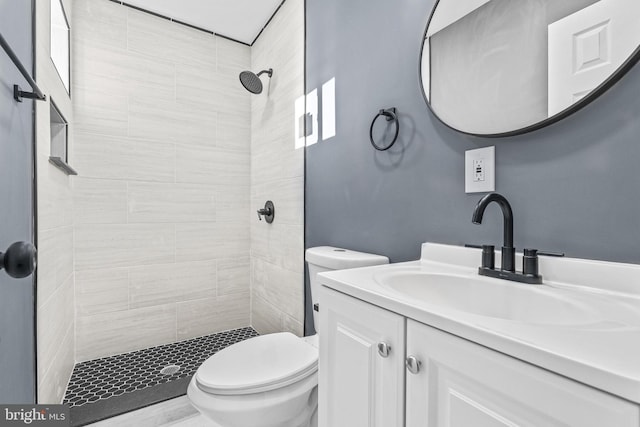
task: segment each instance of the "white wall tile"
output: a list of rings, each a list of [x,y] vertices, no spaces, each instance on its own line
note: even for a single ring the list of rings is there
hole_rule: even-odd
[[[176,53],[173,47],[173,40],[172,33],[168,31],[158,31],[166,27],[168,21],[164,18],[154,16],[144,12],[131,9],[127,10],[128,16],[128,49],[133,53],[152,56],[158,59],[164,59],[169,60]]]
[[[243,88],[239,80],[239,74],[243,69],[221,69],[216,72],[211,72],[210,68],[178,63],[176,70],[176,99],[181,103],[194,105],[235,114],[248,115],[251,111],[251,94]]]
[[[178,339],[182,340],[205,335],[216,332],[249,326],[250,322],[250,315],[249,306],[250,298],[248,293],[235,294],[220,296],[216,298],[202,299],[194,301],[177,303],[177,311]]]
[[[127,46],[127,9],[115,3],[102,0],[81,0],[73,2],[73,11],[74,19],[72,23],[74,31],[77,31],[83,35],[83,38],[74,37],[73,42],[77,43],[86,42],[91,46],[95,46],[106,45],[112,47],[117,47],[125,49]]]
[[[197,105],[202,106],[203,109],[210,109],[216,111],[222,111],[225,102],[224,95],[227,90],[220,78],[223,74],[218,74],[217,71],[212,71],[210,67],[202,66],[195,66],[187,64],[178,64],[176,67],[176,100],[182,103]],[[247,98],[243,105],[249,105],[249,101]]]
[[[251,148],[251,124],[246,116],[222,111],[217,114],[217,124],[216,147],[222,148],[227,150],[249,152]]]
[[[129,182],[128,187],[128,223],[184,223],[207,222],[215,221],[216,214],[215,199],[215,191],[213,187],[189,184],[169,184],[159,183]]]
[[[128,98],[126,94],[108,93],[94,86],[87,87],[81,86],[73,86],[74,100],[74,125],[77,132],[87,134],[98,134],[124,137],[128,135]],[[78,147],[83,147],[83,141],[79,141]],[[69,156],[75,157],[75,150]],[[76,81],[79,77],[73,79]]]
[[[283,268],[291,271],[300,272],[304,271],[304,225],[280,224],[276,231],[281,230],[272,235],[269,246],[271,255],[270,258],[274,264],[278,265]]]
[[[208,34],[182,25],[178,25],[173,27],[172,36],[172,45],[174,54],[171,58],[177,63],[198,66],[205,66],[211,69],[217,68],[217,48],[220,38],[212,34]],[[241,50],[240,46],[236,49]]]
[[[123,311],[129,309],[129,276],[127,268],[118,268],[114,269],[84,270],[75,271],[75,290],[76,312],[77,316],[85,316],[116,311]]]
[[[82,177],[77,177],[74,181],[73,189],[74,201],[74,215],[76,224],[124,223],[127,223],[127,182],[121,181],[98,179],[90,179]]]
[[[217,292],[218,296],[237,293],[248,293],[250,289],[250,260],[248,256],[246,257],[218,259],[217,264]]]
[[[73,325],[70,325],[61,340],[57,343],[56,352],[51,359],[51,363],[48,368],[44,373],[39,373],[38,384],[38,404],[61,404],[74,366],[74,346],[75,338]]]
[[[284,146],[276,139],[265,139],[259,143],[254,140],[252,146],[252,185],[267,181],[273,181],[281,179],[296,178],[303,179],[304,171],[304,153],[302,149],[294,150],[293,131],[287,139],[288,143]],[[278,164],[278,168],[269,167],[274,164]]]
[[[74,296],[73,287],[74,289],[73,275],[71,275],[53,294],[43,305],[38,308],[37,325],[38,355],[38,375],[43,376],[51,367],[67,363],[55,358],[61,344],[68,330],[73,328],[74,320],[74,312],[73,308]]]
[[[303,271],[304,267],[304,240],[303,235],[304,225],[298,225],[280,224],[275,221],[269,225],[257,221],[251,223],[251,254],[252,258],[256,257],[291,271]]]
[[[75,85],[86,88],[94,88],[100,90],[108,96],[113,95],[127,95],[133,98],[149,98],[170,101],[175,100],[175,92],[176,66],[174,62],[154,59],[128,52],[125,48],[97,45],[92,42],[92,36],[74,45],[76,49],[74,63],[78,75],[74,80]]]
[[[73,224],[73,196],[70,177],[49,163],[47,155],[38,154],[38,182],[39,186],[38,191],[39,195],[38,202],[38,227],[42,230],[46,230],[61,227],[69,226]],[[47,130],[47,142],[49,138],[48,128]]]
[[[215,261],[202,261],[198,262],[190,262],[132,267],[129,273],[129,292],[131,308],[154,306],[197,299],[214,297],[216,293],[216,266]]]
[[[252,48],[252,69],[257,70],[273,67],[274,74],[264,94],[252,98],[251,139],[251,208],[256,209],[264,204],[264,200],[273,200],[276,212],[274,223],[268,225],[263,222],[251,221],[251,253],[252,325],[261,333],[288,330],[298,334],[302,333],[304,294],[303,280],[304,262],[303,220],[304,216],[304,151],[295,149],[294,121],[295,115],[295,100],[304,93],[304,15],[302,2],[286,2]]]
[[[221,37],[217,37],[217,62],[218,70],[222,71],[226,69],[238,73],[243,70],[248,70],[251,66],[251,48]]]
[[[128,47],[130,52],[153,57],[157,59],[165,59],[184,64],[206,66],[211,69],[216,70],[216,36],[180,25],[174,24],[165,19],[135,10],[130,9],[128,19]],[[167,31],[158,31],[163,29]]]
[[[76,146],[74,152],[74,165],[80,176],[94,178],[122,180],[137,180],[167,182],[175,182],[175,144],[156,141],[84,133],[77,131],[76,136]]]
[[[39,308],[50,301],[53,294],[66,282],[72,277],[74,260],[73,255],[74,240],[73,227],[69,226],[46,230],[40,230],[38,237],[38,258],[37,275],[38,279],[37,296],[37,304]],[[62,304],[62,308],[70,304]]]
[[[231,184],[235,186],[243,186],[248,190],[249,184],[250,162],[250,156],[248,152],[232,151],[210,147],[205,147],[192,145],[176,144],[176,182],[183,183],[197,183],[215,185]]]
[[[174,62],[167,61],[163,62],[141,56],[128,54],[125,71],[126,75],[122,77],[126,84],[124,86],[128,88],[129,99],[135,99],[141,97],[172,101],[176,99],[176,66]]]
[[[304,336],[304,328],[303,324],[301,320],[297,320],[285,314],[282,317],[282,331],[290,332],[298,336]]]
[[[75,86],[102,92],[105,100],[114,95],[126,96],[129,85],[126,79],[126,74],[130,66],[128,53],[124,47],[96,44],[89,29],[78,28],[73,32],[78,32],[72,45],[74,49],[73,64],[74,75],[73,80]]]
[[[243,257],[248,256],[249,252],[250,233],[245,223],[199,223],[195,224],[176,224],[176,261],[203,260],[236,257]]]
[[[231,222],[240,224],[243,223],[248,227],[250,220],[258,219],[256,211],[252,209],[250,202],[249,188],[247,184],[240,184],[229,183],[216,185],[216,222]]]
[[[34,103],[36,110],[35,125],[37,165],[36,178],[37,183],[38,225],[37,243],[39,263],[37,271],[38,281],[34,296],[37,300],[37,351],[38,401],[45,403],[60,403],[73,365],[74,334],[73,213],[72,179],[49,162],[50,148],[50,102]],[[35,35],[35,73],[38,77],[38,84],[49,100],[55,100],[56,105],[69,123],[69,147],[73,147],[75,119],[71,101],[64,85],[51,59],[50,50],[50,2],[34,2],[35,27],[39,29]],[[73,19],[73,0],[62,0],[69,19]]]
[[[192,141],[198,141],[203,145],[210,143],[213,145],[215,140],[217,119],[215,109],[203,109],[201,104],[182,103],[149,98],[129,98],[129,136],[145,139],[155,139],[161,141],[175,141],[179,142]]]
[[[98,269],[122,267],[130,267],[148,264],[172,263],[175,259],[175,227],[171,224],[97,224],[93,225],[78,225],[75,230],[75,263],[76,271],[87,269]]]
[[[282,332],[282,322],[280,310],[266,301],[258,295],[252,292],[251,299],[251,324],[256,331],[261,334],[267,334],[271,333]]]
[[[287,314],[302,323],[304,317],[303,304],[300,302],[304,300],[303,276],[301,272],[293,272],[257,258],[251,260],[251,271],[252,289],[253,293],[276,307],[282,312]]]
[[[137,350],[176,341],[176,309],[175,304],[166,305],[99,314],[91,316],[79,316],[76,320],[76,358],[78,362]]]
[[[258,204],[264,200],[272,200],[276,209],[279,224],[283,224],[302,225],[304,216],[304,180],[298,177],[294,178],[281,179],[274,181],[264,181],[252,185],[252,196],[251,194],[252,205]]]

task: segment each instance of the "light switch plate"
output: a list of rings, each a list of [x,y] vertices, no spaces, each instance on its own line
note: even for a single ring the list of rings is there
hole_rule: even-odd
[[[465,151],[465,193],[491,192],[495,190],[495,146],[491,146],[478,149]]]

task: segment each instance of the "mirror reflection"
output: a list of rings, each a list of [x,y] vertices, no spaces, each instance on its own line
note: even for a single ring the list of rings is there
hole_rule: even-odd
[[[516,134],[532,129],[568,109],[585,104],[592,99],[588,95],[604,84],[610,84],[626,70],[624,65],[636,60],[640,37],[640,0],[439,0],[426,30],[421,63],[421,75],[424,94],[434,113],[447,125],[463,132],[481,135]]]

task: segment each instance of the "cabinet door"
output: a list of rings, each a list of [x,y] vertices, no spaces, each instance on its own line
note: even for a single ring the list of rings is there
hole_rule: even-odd
[[[625,427],[640,426],[638,406],[582,384],[452,335],[413,321],[407,321],[407,356],[414,356],[423,363],[417,374],[407,373],[407,427],[512,427],[516,426],[537,427],[603,427],[608,426]]]
[[[319,293],[320,313],[319,405],[319,427],[402,427],[404,423],[404,372],[405,322],[403,317],[365,302],[323,287]],[[379,342],[391,347],[387,356],[381,355],[378,348]]]

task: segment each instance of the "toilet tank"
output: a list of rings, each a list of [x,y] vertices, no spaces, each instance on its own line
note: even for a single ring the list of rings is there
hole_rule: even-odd
[[[346,249],[326,246],[307,248],[305,255],[309,273],[311,297],[313,306],[317,301],[317,289],[320,285],[318,282],[317,274],[322,272],[370,266],[388,264],[390,260],[384,256],[354,251]],[[319,327],[318,312],[313,310],[314,325],[317,332]]]

